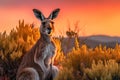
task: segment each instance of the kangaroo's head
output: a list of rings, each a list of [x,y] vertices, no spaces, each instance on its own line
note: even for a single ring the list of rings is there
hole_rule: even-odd
[[[35,15],[41,22],[40,30],[40,34],[43,35],[51,36],[54,30],[54,25],[53,18],[54,20],[57,16],[60,10],[58,7],[57,9],[53,10],[50,15],[46,18],[42,13],[42,12],[37,9],[33,9],[33,11]]]

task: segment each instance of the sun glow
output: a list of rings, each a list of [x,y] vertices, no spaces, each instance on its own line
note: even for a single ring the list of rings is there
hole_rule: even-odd
[[[40,21],[35,18],[32,11],[33,8],[36,8],[41,10],[45,16],[48,16],[52,9],[59,7],[61,10],[59,15],[57,19],[55,19],[56,33],[56,34],[60,35],[60,33],[66,34],[65,33],[66,29],[67,31],[68,25],[71,25],[71,28],[74,28],[74,24],[78,21],[79,21],[79,28],[84,27],[84,29],[82,32],[86,33],[84,34],[80,34],[84,36],[101,34],[106,35],[116,36],[120,36],[119,25],[120,27],[120,7],[120,3],[118,2],[97,2],[84,2],[84,3],[80,1],[74,1],[76,2],[68,1],[62,1],[58,0],[57,3],[48,1],[49,2],[38,1],[38,3],[34,1],[30,1],[29,3],[25,2],[26,3],[22,4],[24,1],[20,3],[17,2],[12,4],[13,3],[7,4],[6,2],[6,5],[2,5],[0,8],[1,12],[0,13],[1,17],[0,22],[0,32],[2,32],[5,30],[8,32],[10,32],[11,29],[16,27],[17,24],[18,26],[18,21],[24,19],[27,24],[35,23],[38,28],[40,24]],[[13,4],[17,4],[18,5],[13,5]],[[62,32],[59,31],[62,29]],[[44,4],[46,5],[43,5]]]

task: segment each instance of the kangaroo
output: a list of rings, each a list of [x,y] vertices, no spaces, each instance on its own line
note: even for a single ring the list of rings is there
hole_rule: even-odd
[[[53,10],[47,19],[43,14],[42,13],[42,12],[37,9],[33,9],[34,15],[41,21],[40,32],[41,36],[36,43],[27,54],[25,54],[19,67],[17,73],[16,80],[50,80],[48,76],[51,75],[53,79],[54,78],[55,78],[58,73],[58,68],[51,63],[54,61],[55,49],[56,49],[54,44],[52,40],[52,34],[54,31],[54,25],[53,18],[54,20],[57,16],[60,10],[58,7],[57,9]]]

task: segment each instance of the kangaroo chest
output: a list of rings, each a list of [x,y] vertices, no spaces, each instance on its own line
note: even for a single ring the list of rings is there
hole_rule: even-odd
[[[46,46],[43,54],[46,54],[46,57],[53,57],[55,53],[55,46],[51,43]]]

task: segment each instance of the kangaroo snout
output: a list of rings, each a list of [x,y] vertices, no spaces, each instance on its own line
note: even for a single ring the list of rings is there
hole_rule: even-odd
[[[48,27],[47,29],[51,31],[52,28]]]
[[[51,28],[47,28],[48,30],[48,34],[50,34],[52,29]]]
[[[51,28],[47,28],[46,34],[47,33],[49,35],[53,34],[52,33],[52,29]]]

